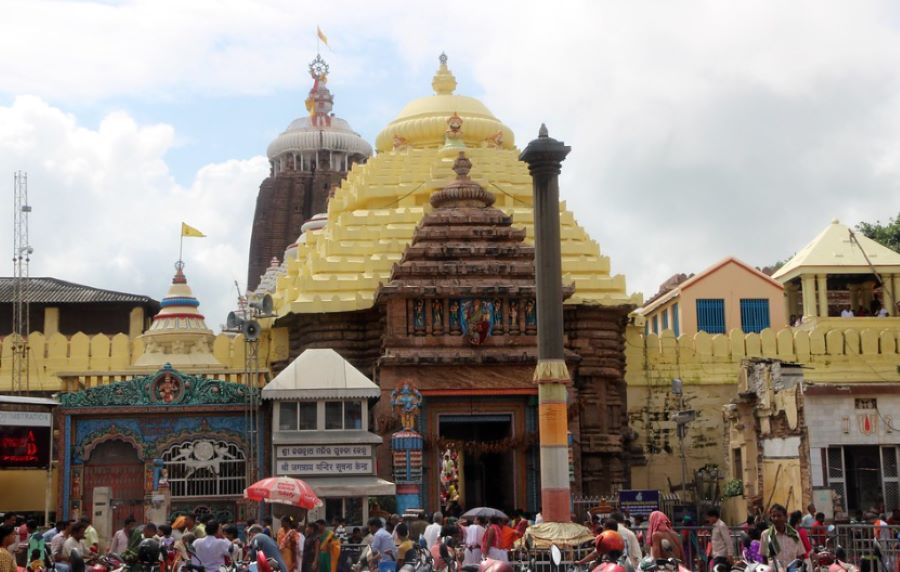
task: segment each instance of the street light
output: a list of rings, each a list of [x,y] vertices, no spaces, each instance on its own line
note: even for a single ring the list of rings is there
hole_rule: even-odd
[[[687,496],[687,470],[686,453],[684,444],[684,440],[686,433],[687,425],[696,418],[696,411],[692,410],[686,410],[684,404],[684,392],[683,381],[679,378],[672,378],[671,389],[672,394],[678,397],[678,411],[670,415],[670,419],[676,423],[677,435],[679,439],[680,447],[682,483],[682,490]]]

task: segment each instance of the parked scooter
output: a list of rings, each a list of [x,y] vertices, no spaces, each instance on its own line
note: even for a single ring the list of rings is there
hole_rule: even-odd
[[[398,572],[433,572],[434,568],[434,561],[429,551],[415,544],[407,553],[405,562],[401,563]]]

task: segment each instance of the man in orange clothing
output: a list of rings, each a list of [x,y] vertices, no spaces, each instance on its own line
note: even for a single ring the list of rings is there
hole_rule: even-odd
[[[510,526],[509,519],[503,519],[500,528],[500,537],[499,548],[508,551],[513,549],[515,542],[519,537],[516,529]]]

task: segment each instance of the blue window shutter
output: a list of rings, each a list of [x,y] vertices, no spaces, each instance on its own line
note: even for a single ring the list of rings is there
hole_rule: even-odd
[[[649,333],[650,326],[650,322],[649,319],[646,319],[645,322],[644,330],[644,334],[646,337]]]
[[[653,318],[653,322],[652,326],[653,332],[654,334],[658,334],[659,330],[659,317],[660,316],[656,315]]]
[[[697,330],[706,332],[712,334],[725,333],[726,329],[725,320],[724,299],[696,299],[697,319]]]
[[[679,304],[676,302],[672,307],[672,314],[673,330],[676,337],[680,336],[679,310]]]
[[[769,299],[740,299],[741,323],[742,330],[747,333],[759,333],[764,329],[770,327],[769,303]]]
[[[669,319],[668,310],[663,310],[662,315],[662,330],[665,330],[669,328]]]

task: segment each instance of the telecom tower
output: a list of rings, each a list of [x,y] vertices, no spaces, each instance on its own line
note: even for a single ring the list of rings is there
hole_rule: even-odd
[[[27,182],[27,172],[17,171],[14,175],[14,223],[13,262],[14,268],[12,326],[12,392],[25,394],[29,392],[29,354],[28,338],[30,330],[30,308],[28,292],[29,286],[29,262],[33,249],[29,244],[28,223],[31,207],[28,203]]]

